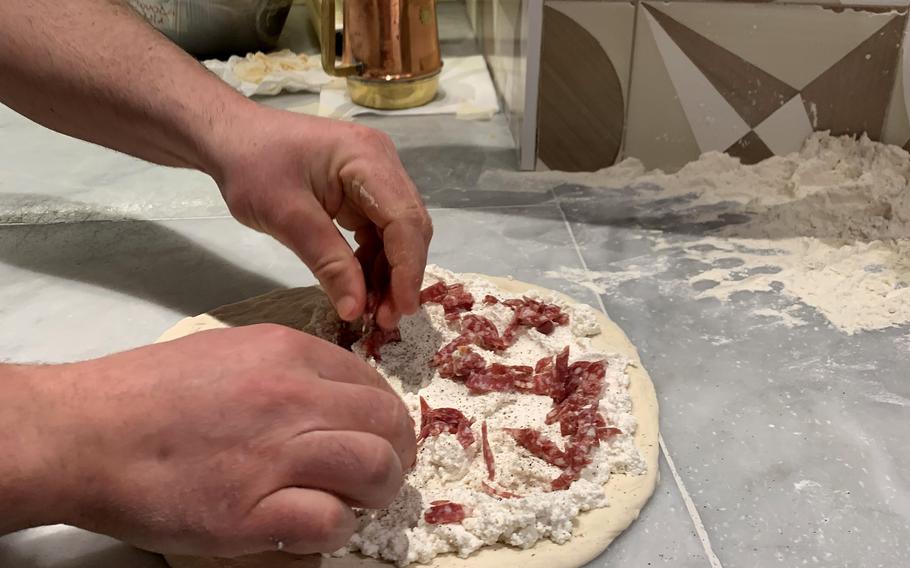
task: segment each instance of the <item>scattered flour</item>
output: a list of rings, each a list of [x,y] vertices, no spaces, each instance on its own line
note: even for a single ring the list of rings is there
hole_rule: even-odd
[[[711,152],[673,174],[646,172],[639,161],[630,159],[603,171],[571,178],[573,182],[632,190],[644,211],[656,200],[671,208],[665,225],[651,241],[663,258],[672,255],[690,260],[703,269],[689,279],[689,292],[696,297],[727,301],[738,292],[778,291],[792,300],[810,306],[825,316],[833,326],[849,334],[910,323],[910,157],[902,148],[860,139],[816,133],[807,140],[802,151],[749,166],[726,154]],[[567,269],[547,274],[577,282],[597,292],[629,280],[660,274],[666,267],[649,256],[619,267],[618,271],[590,272]],[[791,306],[760,309],[756,315],[777,317],[778,322],[791,327],[805,324]],[[666,239],[666,234],[678,229],[680,217],[690,227],[701,227],[688,238]]]
[[[821,484],[815,481],[807,479],[804,479],[794,483],[794,488],[797,492],[801,492],[807,489],[812,488],[822,488]]]

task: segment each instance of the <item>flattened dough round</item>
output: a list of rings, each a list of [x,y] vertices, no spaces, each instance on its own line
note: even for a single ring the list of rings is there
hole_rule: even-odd
[[[576,568],[591,561],[604,551],[613,540],[635,520],[655,489],[658,477],[658,404],[652,381],[641,364],[637,351],[620,328],[601,312],[596,311],[602,332],[591,339],[603,352],[623,354],[632,361],[628,369],[633,415],[639,420],[634,439],[647,465],[647,472],[641,476],[613,474],[605,487],[610,506],[580,514],[572,540],[562,546],[545,539],[526,551],[501,545],[484,548],[465,559],[449,554],[436,557],[431,565],[438,568],[496,568],[502,566],[521,566],[525,568]],[[163,334],[158,341],[167,341],[208,329],[262,323],[277,323],[304,330],[314,311],[329,302],[317,286],[276,291],[244,301],[220,307],[207,314],[184,319]],[[165,558],[173,568],[389,568],[390,563],[353,554],[338,558],[324,558],[320,556],[292,556],[278,551],[233,559],[221,559],[172,556]],[[529,284],[503,278],[480,276],[505,291],[519,296],[533,290],[555,294],[567,304],[578,304],[568,296]]]

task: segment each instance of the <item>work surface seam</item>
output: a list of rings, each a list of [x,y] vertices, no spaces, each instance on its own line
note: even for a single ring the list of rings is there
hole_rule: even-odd
[[[697,535],[711,568],[723,568],[722,564],[714,552],[708,533],[693,500],[676,468],[662,435],[658,433],[658,438],[660,450],[670,470],[684,503]],[[573,230],[559,199],[555,192],[551,190],[555,202],[569,235],[570,239],[582,268],[586,273],[590,273],[589,269],[579,246]],[[608,313],[600,294],[594,294],[597,300],[598,306],[604,314]]]

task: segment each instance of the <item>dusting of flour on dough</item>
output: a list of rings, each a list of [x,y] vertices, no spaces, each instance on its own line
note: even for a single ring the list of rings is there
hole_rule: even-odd
[[[686,294],[728,302],[736,293],[778,291],[791,300],[812,307],[838,329],[850,334],[910,323],[910,157],[904,149],[871,141],[816,133],[807,140],[801,151],[752,165],[743,165],[735,158],[719,152],[710,152],[673,174],[645,171],[640,162],[631,158],[609,169],[575,178],[562,173],[561,182],[576,181],[633,193],[645,212],[657,199],[668,212],[666,226],[648,233],[653,247],[665,259],[671,255],[693,261],[692,265],[706,267],[689,279]],[[606,290],[624,282],[662,273],[666,267],[649,255],[624,261],[615,271],[593,272],[564,269],[547,274],[580,283],[592,290]],[[779,305],[755,314],[774,317],[787,327],[806,325],[791,306]],[[670,240],[665,237],[682,216],[688,226],[704,227],[696,237]],[[746,222],[730,224],[731,215],[741,217]]]
[[[359,512],[359,527],[348,546],[335,554],[340,555],[355,551],[403,566],[414,562],[429,563],[439,554],[454,553],[463,558],[482,547],[500,543],[527,549],[544,538],[560,544],[570,540],[576,519],[581,512],[609,506],[603,487],[613,473],[644,474],[646,466],[633,439],[637,424],[632,412],[626,357],[598,351],[589,339],[601,332],[592,308],[579,305],[567,306],[555,296],[530,291],[528,296],[560,305],[569,313],[571,325],[558,327],[549,337],[531,329],[522,332],[518,341],[503,354],[480,352],[490,362],[533,365],[540,358],[556,354],[570,344],[571,361],[606,359],[608,363],[600,409],[606,420],[624,432],[602,443],[581,478],[564,491],[549,491],[549,484],[561,471],[521,449],[502,428],[534,427],[561,444],[558,425],[544,426],[544,418],[553,405],[548,396],[508,393],[470,394],[462,383],[440,378],[428,364],[434,352],[459,334],[446,323],[441,305],[427,304],[415,315],[401,320],[402,342],[383,346],[377,369],[403,397],[416,423],[420,422],[419,396],[423,396],[432,407],[455,407],[472,420],[475,439],[480,440],[480,424],[486,420],[496,465],[496,484],[523,497],[514,499],[496,499],[480,489],[488,473],[476,442],[464,450],[454,435],[446,433],[424,440],[415,469],[407,475],[403,490],[388,509]],[[423,286],[443,280],[449,283],[462,282],[477,300],[489,294],[502,298],[512,297],[482,278],[458,275],[430,266]],[[422,515],[431,501],[445,499],[464,505],[472,512],[462,523],[437,525],[425,523]],[[478,301],[473,310],[503,329],[511,317],[511,310],[501,304],[485,305]],[[363,356],[360,344],[355,344],[354,351]]]

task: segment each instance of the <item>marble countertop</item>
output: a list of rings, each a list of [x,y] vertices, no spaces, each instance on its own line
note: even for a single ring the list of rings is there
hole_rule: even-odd
[[[547,273],[564,268],[606,271],[629,258],[656,263],[661,254],[649,249],[634,219],[616,220],[617,200],[600,200],[594,188],[571,187],[540,174],[516,172],[515,152],[502,115],[487,122],[463,122],[452,117],[364,118],[360,121],[388,131],[400,148],[403,162],[424,195],[437,229],[429,260],[454,270],[507,275],[561,290],[597,307],[601,302],[638,347],[659,393],[663,442],[659,488],[641,516],[591,567],[621,566],[726,567],[804,566],[898,566],[910,556],[910,443],[904,433],[910,420],[910,343],[898,341],[910,331],[905,328],[847,336],[831,328],[819,315],[811,325],[790,330],[746,314],[738,305],[690,300],[661,283],[687,283],[686,263],[671,261],[657,274],[618,285],[600,294]],[[12,361],[68,362],[149,343],[178,319],[279,287],[311,284],[315,280],[294,256],[271,239],[244,228],[230,218],[214,184],[201,174],[158,167],[50,132],[0,106],[0,214],[0,357]],[[48,527],[0,537],[0,566],[14,568],[162,568],[162,559],[106,538],[65,527]],[[460,14],[447,13],[447,50],[460,54],[471,49]],[[295,107],[312,94],[270,98],[266,104]],[[757,294],[742,301],[760,303],[770,299]],[[667,239],[688,238],[668,230]]]

